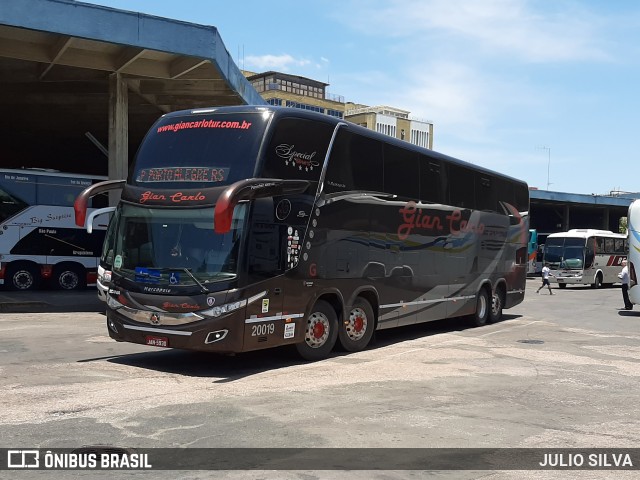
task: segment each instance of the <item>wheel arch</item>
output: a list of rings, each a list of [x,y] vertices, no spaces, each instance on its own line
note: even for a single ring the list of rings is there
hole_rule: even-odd
[[[329,289],[321,292],[314,296],[307,306],[305,316],[305,318],[309,316],[314,306],[318,301],[322,300],[330,304],[335,311],[340,322],[344,319],[345,312],[344,299],[342,293],[336,289]]]

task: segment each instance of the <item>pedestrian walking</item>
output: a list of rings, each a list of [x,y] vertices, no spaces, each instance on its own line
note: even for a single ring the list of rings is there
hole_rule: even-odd
[[[630,300],[628,293],[630,280],[627,263],[627,260],[622,260],[622,269],[618,276],[621,280],[622,284],[622,293],[624,304],[624,309],[629,310],[633,310],[633,305]]]
[[[549,275],[554,276],[554,275],[550,273],[549,263],[545,263],[545,264],[542,269],[541,273],[542,277],[542,284],[535,293],[539,294],[540,290],[546,286],[548,287],[551,296],[552,295],[553,295],[549,280]]]

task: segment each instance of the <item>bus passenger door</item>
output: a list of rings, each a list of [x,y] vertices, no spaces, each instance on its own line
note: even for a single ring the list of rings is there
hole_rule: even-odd
[[[265,292],[264,296],[248,305],[245,323],[245,348],[259,348],[266,347],[281,343],[283,332],[282,320],[284,300],[284,273],[286,266],[287,231],[286,227],[276,222],[274,216],[273,199],[269,198],[255,200],[252,207],[251,221],[249,227],[246,261],[249,284],[254,285],[247,293],[248,297]]]

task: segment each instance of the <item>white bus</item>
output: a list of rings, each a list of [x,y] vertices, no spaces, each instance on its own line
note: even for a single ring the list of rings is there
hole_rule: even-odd
[[[573,229],[566,232],[550,234],[546,239],[544,253],[544,263],[549,265],[551,272],[550,282],[557,282],[560,289],[569,284],[582,285],[589,285],[594,288],[599,288],[603,285],[608,285],[619,282],[618,275],[622,268],[621,264],[623,260],[627,258],[627,236],[609,231],[590,229]]]
[[[627,219],[629,250],[629,255],[628,268],[630,279],[629,298],[633,304],[640,304],[640,286],[638,286],[637,271],[640,267],[640,200],[634,200],[629,207]]]
[[[0,169],[0,285],[13,290],[32,290],[45,285],[64,290],[72,290],[96,284],[97,266],[108,218],[104,215],[94,223],[94,233],[90,234],[75,225],[73,203],[79,193],[92,184],[105,180],[105,177],[82,175],[35,169]],[[107,195],[98,195],[92,199],[92,207],[105,207],[109,201]]]

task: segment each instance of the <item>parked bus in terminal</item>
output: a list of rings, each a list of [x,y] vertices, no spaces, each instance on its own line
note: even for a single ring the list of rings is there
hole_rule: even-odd
[[[73,205],[76,196],[86,188],[106,178],[100,177],[31,169],[0,169],[0,284],[9,289],[22,290],[34,289],[46,281],[58,289],[71,290],[95,283],[98,256],[103,242],[105,225],[98,222],[95,234],[91,235],[75,224]],[[91,207],[106,205],[108,199],[103,194],[93,198]]]
[[[558,283],[559,288],[565,288],[568,284],[579,285],[589,285],[595,288],[599,288],[603,285],[610,285],[619,281],[617,275],[621,269],[621,263],[627,256],[627,237],[622,234],[617,234],[609,231],[590,229],[573,229],[566,232],[550,234],[545,241],[544,262],[549,264],[552,276],[549,281]]]
[[[630,280],[629,291],[629,299],[634,304],[640,304],[640,288],[638,284],[637,272],[640,268],[640,200],[634,200],[629,207],[627,218],[628,246],[629,250],[628,263],[628,268]]]
[[[503,311],[523,301],[526,276],[529,196],[525,183],[326,115],[294,109],[271,107],[226,107],[168,113],[159,119],[141,143],[105,241],[103,263],[111,272],[107,301],[107,329],[113,339],[156,346],[231,353],[293,344],[304,359],[314,360],[326,357],[337,343],[347,351],[363,350],[376,330],[452,317],[468,316],[476,326],[500,319]],[[76,223],[83,226],[87,198],[118,185],[112,181],[88,189],[76,199]]]
[[[527,270],[527,275],[536,275],[536,261],[538,253],[538,238],[536,229],[529,229],[528,247]]]

